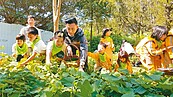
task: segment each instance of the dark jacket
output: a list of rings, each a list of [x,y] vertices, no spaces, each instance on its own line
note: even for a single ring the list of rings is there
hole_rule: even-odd
[[[78,28],[75,34],[73,35],[75,36],[70,37],[72,36],[69,36],[67,31],[65,27],[63,30],[65,37],[65,43],[70,44],[72,43],[78,46],[80,51],[80,62],[83,61],[81,62],[86,62],[87,57],[88,47],[87,40],[82,29],[80,28]]]

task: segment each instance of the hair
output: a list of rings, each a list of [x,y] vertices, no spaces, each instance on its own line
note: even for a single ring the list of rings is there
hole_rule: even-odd
[[[55,38],[59,37],[63,38],[63,41],[65,39],[65,35],[64,35],[63,31],[58,30],[58,32],[57,30],[54,34],[54,37],[52,38],[57,39]]]
[[[26,39],[24,34],[19,34],[16,36],[16,40],[21,40],[25,41]]]
[[[29,27],[27,30],[28,35],[29,34],[38,35],[38,30],[34,27]]]
[[[125,58],[127,60],[125,62],[131,61],[129,60],[129,56],[127,52],[123,50],[120,50],[118,54],[118,58],[117,63],[120,64],[120,58]]]
[[[101,45],[105,48],[109,45],[104,44],[106,43],[101,42],[97,45]]]
[[[28,19],[31,18],[35,19],[36,18],[32,15],[28,15]]]
[[[157,26],[159,25],[155,26],[152,28],[153,32],[152,31],[151,38],[157,39],[155,40],[159,41],[160,39],[163,35],[167,35],[168,33],[168,29],[164,26]]]
[[[70,18],[66,20],[65,21],[66,24],[70,24],[75,23],[77,26],[78,23],[76,19],[77,18],[72,17],[74,18]]]
[[[103,32],[102,37],[103,39],[108,31],[112,31],[112,28],[104,28],[102,32]]]

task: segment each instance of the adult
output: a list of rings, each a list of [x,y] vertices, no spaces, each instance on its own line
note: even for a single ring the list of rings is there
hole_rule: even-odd
[[[166,48],[164,47],[163,46],[163,42],[167,36],[168,32],[167,28],[164,26],[155,26],[154,28],[153,26],[153,31],[150,37],[145,37],[147,38],[142,39],[136,47],[136,54],[137,52],[140,56],[139,57],[141,62],[143,66],[147,68],[149,70],[155,70],[159,68],[166,67],[166,65],[170,64],[172,62],[168,59],[165,58],[169,58],[170,57],[165,57],[166,53],[166,49],[168,48],[172,48],[171,46]],[[165,60],[166,60],[168,61],[166,62]]]
[[[70,19],[66,19],[65,22],[66,26],[63,30],[65,37],[65,43],[68,44],[73,44],[77,46],[78,47],[80,52],[79,51],[80,56],[79,54],[80,58],[80,62],[79,71],[83,71],[87,69],[88,66],[87,59],[88,61],[87,57],[88,47],[87,40],[82,29],[78,27],[78,23],[76,19],[77,18],[68,18]],[[76,48],[75,48],[71,46],[70,47],[72,51],[74,55],[75,54],[77,53],[76,50],[77,52]]]
[[[168,33],[167,38],[165,40],[165,45],[166,47],[173,46],[173,29],[171,29]],[[171,58],[173,64],[173,48],[169,48],[171,49],[167,49],[167,51],[169,55],[170,59]]]

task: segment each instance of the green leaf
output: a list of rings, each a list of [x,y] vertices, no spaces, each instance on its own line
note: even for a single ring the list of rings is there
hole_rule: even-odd
[[[46,79],[44,74],[38,72],[34,73],[40,78],[42,79]]]
[[[60,97],[70,97],[70,94],[72,94],[68,91],[66,91],[62,93]],[[49,97],[49,96],[48,95],[48,97]]]
[[[143,96],[146,97],[166,97],[163,95],[159,95],[151,93],[148,93],[150,94]]]
[[[144,94],[147,90],[146,91],[143,87],[139,86],[139,87],[135,89],[135,93]]]
[[[100,94],[97,94],[96,97],[106,97]]]
[[[102,74],[102,78],[108,81],[115,82],[115,81],[119,81],[121,79],[118,77],[107,74]]]
[[[134,93],[132,92],[124,94],[120,97],[135,97]]]
[[[82,96],[80,97],[91,97],[91,94],[93,90],[91,85],[89,81],[87,80],[86,80],[82,83],[84,84],[78,83],[79,88],[81,91],[80,95]]]
[[[128,75],[129,73],[130,72],[126,69],[118,69],[119,72],[125,75]]]
[[[66,77],[70,74],[68,72],[63,72],[62,77]]]
[[[0,83],[0,88],[3,88],[7,86],[9,84],[4,84]]]
[[[63,84],[68,87],[74,86],[73,85],[73,83],[75,79],[74,77],[67,77],[63,78],[59,81],[63,83],[61,84]]]
[[[96,80],[92,86],[93,86],[93,90],[96,91],[98,91],[101,84],[102,80]]]
[[[44,91],[46,95],[46,97],[52,97],[53,95],[54,94],[50,91]]]
[[[10,94],[15,90],[13,88],[8,88],[3,91],[6,93]]]
[[[14,93],[9,96],[10,97],[20,97],[20,93]]]
[[[170,97],[173,97],[173,94],[171,94]]]
[[[35,94],[40,92],[42,89],[43,88],[38,88],[30,92],[31,94]]]
[[[150,76],[152,80],[157,81],[155,80],[160,80],[161,76],[162,75],[152,75]]]

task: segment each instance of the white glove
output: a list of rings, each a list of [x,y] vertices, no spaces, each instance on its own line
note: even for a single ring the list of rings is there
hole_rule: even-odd
[[[83,62],[80,62],[80,67],[84,68],[85,62],[81,61]]]
[[[80,62],[79,71],[84,72],[83,67],[84,69],[85,62]]]
[[[72,52],[71,54],[72,51],[72,48],[69,46],[67,46],[67,52],[68,56],[72,56]]]

